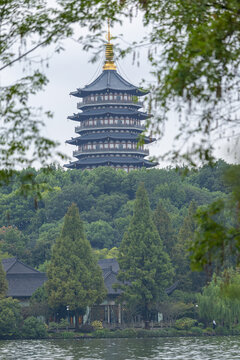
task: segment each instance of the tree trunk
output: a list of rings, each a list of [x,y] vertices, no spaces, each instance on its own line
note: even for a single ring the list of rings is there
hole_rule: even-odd
[[[75,331],[78,332],[79,330],[79,315],[78,311],[75,311]]]

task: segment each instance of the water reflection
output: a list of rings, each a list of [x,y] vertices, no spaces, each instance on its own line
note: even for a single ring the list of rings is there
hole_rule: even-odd
[[[0,341],[0,360],[14,359],[21,360],[36,360],[40,359],[49,360],[58,359],[67,360],[92,360],[96,359],[101,360],[169,360],[231,360],[240,359],[240,337],[210,337],[206,338],[166,338],[144,339],[103,339],[81,340],[29,341]]]

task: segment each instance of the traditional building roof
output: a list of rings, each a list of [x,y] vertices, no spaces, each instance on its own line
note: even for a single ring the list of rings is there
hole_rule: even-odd
[[[8,290],[7,295],[12,297],[19,298],[26,298],[31,297],[34,292],[40,287],[42,286],[47,279],[46,274],[42,273],[31,267],[23,263],[16,258],[11,258],[7,259],[3,259],[2,263],[4,270],[6,273],[6,277],[8,284]]]
[[[102,109],[100,108],[96,108],[98,109],[93,109],[78,113],[71,116],[68,116],[68,119],[76,121],[79,121],[93,117],[114,116],[128,116],[132,118],[136,118],[140,120],[142,120],[146,119],[150,117],[146,112],[142,112],[128,108],[127,109],[123,108],[106,108]]]
[[[76,161],[66,165],[64,166],[71,168],[78,167],[82,167],[84,168],[89,165],[96,165],[100,166],[109,165],[116,165],[120,164],[125,165],[123,164],[130,165],[140,165],[147,168],[157,164],[142,158],[137,158],[132,156],[118,157],[113,157],[109,156],[105,155],[107,156],[95,158],[97,157],[91,157],[81,158]]]
[[[69,94],[78,97],[84,97],[94,93],[106,93],[112,91],[117,92],[121,92],[131,94],[137,96],[142,96],[147,94],[147,91],[143,91],[138,88],[127,81],[119,74],[118,74],[116,70],[104,70],[93,82],[83,88],[80,88],[74,91]]]
[[[88,134],[85,134],[67,141],[66,142],[73,145],[77,145],[90,141],[95,141],[111,139],[112,140],[127,140],[125,141],[131,140],[135,142],[139,142],[139,134],[135,133],[119,132],[109,132],[105,131],[105,132],[98,133],[94,133],[92,132]],[[144,138],[144,142],[146,143],[150,143],[155,140],[150,138],[145,136]]]
[[[104,283],[107,290],[108,295],[112,296],[116,296],[120,294],[122,290],[118,289],[113,289],[113,285],[118,283],[120,284],[119,280],[117,278],[117,274],[119,270],[119,265],[116,259],[112,258],[114,259],[102,259],[98,261],[99,266],[101,267],[103,273]]]

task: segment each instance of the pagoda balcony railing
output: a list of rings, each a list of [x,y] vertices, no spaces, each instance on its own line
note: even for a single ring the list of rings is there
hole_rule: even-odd
[[[144,154],[145,156],[149,155],[149,150],[147,149],[88,149],[84,150],[79,150],[73,151],[73,156],[77,157],[77,156],[85,154],[84,155],[90,154],[93,155],[94,153],[97,154],[105,154],[109,153],[114,154],[134,153],[139,154]]]
[[[104,100],[89,100],[81,101],[77,103],[77,108],[79,109],[84,105],[98,105],[102,104],[106,105],[110,104],[118,104],[131,106],[132,105],[137,105],[143,107],[143,102],[138,101],[122,100],[106,100],[102,99]]]
[[[121,124],[105,124],[89,125],[85,125],[83,124],[80,126],[75,127],[75,131],[76,133],[81,130],[83,129],[85,130],[89,129],[100,130],[103,128],[117,128],[121,129],[121,130],[125,128],[130,129],[136,129],[144,131],[145,130],[145,126],[144,125],[128,124],[129,125]]]

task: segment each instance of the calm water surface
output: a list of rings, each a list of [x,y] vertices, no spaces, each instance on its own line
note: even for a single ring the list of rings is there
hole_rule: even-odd
[[[50,360],[54,359],[71,360],[91,360],[95,359],[102,360],[135,360],[140,359],[145,360],[152,359],[156,360],[160,359],[185,360],[240,360],[240,337],[210,337],[208,338],[166,338],[144,339],[101,339],[83,340],[27,341],[0,341],[0,359],[29,360],[43,359]]]

